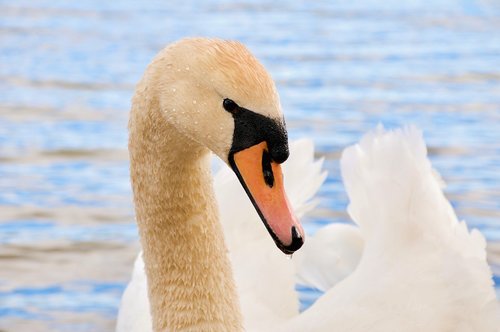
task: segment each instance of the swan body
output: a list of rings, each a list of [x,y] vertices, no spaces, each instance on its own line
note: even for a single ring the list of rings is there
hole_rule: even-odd
[[[388,331],[498,331],[500,317],[488,265],[485,258],[485,240],[478,231],[469,232],[464,223],[458,221],[451,206],[442,193],[442,182],[430,165],[421,133],[413,128],[391,132],[380,128],[364,137],[359,144],[345,150],[341,161],[342,175],[350,201],[348,212],[359,228],[332,226],[319,233],[296,255],[298,269],[278,251],[266,235],[266,228],[282,252],[292,253],[302,245],[304,233],[290,207],[295,204],[298,216],[312,207],[307,202],[324,179],[320,163],[312,161],[312,146],[308,142],[302,149],[306,161],[290,159],[290,169],[299,181],[289,181],[290,200],[283,196],[280,164],[288,157],[288,146],[278,98],[274,84],[264,69],[241,44],[207,39],[187,39],[168,47],[155,58],[136,89],[130,119],[130,137],[131,175],[137,219],[143,252],[136,263],[132,281],[124,295],[117,325],[118,331],[240,331]],[[327,291],[312,307],[300,314],[294,287],[296,279]],[[212,187],[209,149],[232,168],[237,177],[224,169],[216,178],[216,189]],[[244,194],[237,181],[241,183],[253,203],[237,198]],[[249,219],[262,219],[265,228]],[[139,318],[139,324],[129,321]],[[139,306],[150,303],[140,311]]]
[[[491,271],[486,261],[485,240],[477,230],[469,232],[464,222],[459,222],[451,206],[442,192],[443,183],[427,158],[425,145],[420,131],[414,128],[386,131],[380,127],[364,137],[360,143],[346,149],[342,155],[341,164],[342,177],[350,200],[348,212],[359,227],[364,240],[363,254],[355,270],[346,278],[325,293],[315,304],[284,327],[283,331],[458,331],[500,331],[500,313],[493,286]]]

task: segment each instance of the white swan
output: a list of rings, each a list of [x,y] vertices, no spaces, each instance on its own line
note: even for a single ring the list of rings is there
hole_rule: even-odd
[[[237,331],[242,329],[242,319],[212,186],[210,167],[210,149],[233,169],[277,246],[284,252],[290,254],[302,246],[304,237],[302,227],[292,212],[284,191],[280,164],[289,156],[287,136],[278,96],[274,83],[262,65],[238,42],[198,38],[183,40],[171,45],[158,54],[149,66],[138,85],[133,99],[129,125],[129,143],[131,178],[137,222],[142,245],[153,330]]]
[[[247,331],[497,331],[499,326],[498,306],[492,286],[491,273],[485,260],[484,240],[478,232],[469,233],[464,224],[458,223],[451,207],[443,195],[426,155],[425,146],[417,130],[386,132],[380,130],[363,139],[360,145],[347,149],[342,160],[343,177],[351,202],[349,213],[358,224],[365,241],[363,255],[355,271],[331,289],[308,310],[299,315],[296,296],[293,290],[294,267],[271,246],[261,227],[236,219],[224,224],[232,259],[235,263],[234,270]],[[238,118],[233,124],[217,103],[234,93],[237,103],[249,105],[272,118],[280,118],[279,107],[273,84],[260,66],[239,44],[197,39],[182,42],[169,48],[153,61],[138,89],[131,118],[131,164],[136,206],[147,275],[152,318],[147,309],[135,309],[134,305],[148,303],[148,297],[136,295],[142,291],[131,283],[124,296],[117,326],[119,331],[133,331],[133,318],[142,317],[138,330],[195,330],[234,331],[243,328],[221,240],[222,236],[215,219],[208,182],[209,172],[199,164],[206,155],[198,142],[205,141],[222,159],[227,161],[233,130],[237,137]],[[301,280],[327,288],[346,275],[350,267],[345,267],[340,277],[315,278],[306,267],[333,264],[327,259],[314,263],[307,255],[319,251],[305,246],[299,273]],[[287,232],[278,232],[278,244],[285,252],[301,234],[294,234],[300,227],[292,216],[287,227],[297,227],[287,238]],[[134,280],[145,280],[139,260],[134,273]],[[359,233],[349,231],[353,238],[354,248],[360,249]],[[342,246],[335,254],[356,259],[351,250],[343,253]],[[186,183],[189,179],[202,187],[198,190]],[[280,146],[271,136],[270,153],[273,146]],[[247,185],[250,195],[259,190]],[[259,158],[258,169],[267,170]],[[280,174],[273,162],[272,174]],[[204,213],[209,224],[197,216]],[[264,206],[259,213],[269,217]],[[185,155],[194,150],[195,158]],[[279,150],[275,160],[282,161]],[[221,132],[216,138],[211,136],[213,132]],[[266,101],[252,99],[263,96]],[[232,103],[225,109],[234,110]],[[196,55],[188,59],[189,51]],[[254,73],[244,73],[249,67]],[[247,69],[239,68],[242,62]]]

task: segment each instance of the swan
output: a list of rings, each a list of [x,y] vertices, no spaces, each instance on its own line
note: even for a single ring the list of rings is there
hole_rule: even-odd
[[[300,179],[296,195],[290,195],[290,204],[280,189],[279,219],[265,205],[256,178],[267,184],[271,174],[281,186],[280,164],[287,156],[286,133],[274,84],[263,68],[241,44],[208,39],[187,39],[168,47],[155,58],[139,84],[133,102],[130,123],[131,177],[143,255],[138,256],[132,279],[123,297],[117,325],[117,331],[181,330],[211,331],[304,331],[498,331],[500,316],[485,255],[485,241],[478,231],[469,232],[464,223],[459,223],[451,206],[442,193],[442,182],[430,165],[421,133],[413,128],[391,131],[380,128],[364,137],[359,144],[345,149],[341,161],[342,175],[350,201],[348,212],[357,226],[331,225],[310,238],[296,255],[297,268],[278,251],[265,235],[267,229],[278,248],[289,255],[302,245],[305,234],[289,206],[299,204],[298,216],[313,206],[305,203],[325,178],[319,162],[306,162],[296,169]],[[312,307],[299,314],[297,296],[294,292],[295,279],[327,291]],[[223,225],[217,222],[218,213],[211,185],[207,146],[235,172],[234,179],[227,169],[220,172],[215,179]],[[274,132],[271,137],[248,138],[249,133],[239,134],[247,126],[257,133],[255,117],[266,131]],[[253,202],[242,206],[229,203],[245,192]],[[256,224],[248,219],[262,219],[266,227]],[[245,145],[234,143],[243,134]],[[250,153],[250,159],[239,158],[245,151]],[[293,171],[295,164],[292,153],[289,162]],[[230,260],[233,264],[233,276],[229,267]],[[260,161],[252,166],[252,158]],[[242,108],[243,116],[235,115]],[[249,111],[253,119],[245,118]],[[257,169],[257,175],[247,171]]]
[[[153,59],[136,88],[129,119],[129,140],[130,170],[136,217],[144,261],[153,331],[242,331],[242,317],[212,186],[210,167],[210,150],[232,168],[248,195],[271,237],[282,252],[291,254],[301,247],[304,241],[304,230],[293,213],[283,188],[281,165],[289,156],[287,134],[277,91],[273,81],[265,69],[241,43],[216,39],[190,38],[169,45]]]

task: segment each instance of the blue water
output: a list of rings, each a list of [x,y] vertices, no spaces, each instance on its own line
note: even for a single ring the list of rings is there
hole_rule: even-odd
[[[316,141],[319,155],[325,155],[329,176],[320,193],[321,205],[312,217],[316,226],[332,221],[346,222],[346,196],[339,178],[338,158],[341,150],[381,122],[390,128],[412,123],[423,129],[432,161],[447,183],[446,193],[461,219],[482,231],[489,241],[493,268],[499,274],[500,210],[500,5],[497,1],[441,0],[393,1],[184,1],[175,4],[168,1],[0,1],[0,330],[91,331],[112,331],[119,299],[138,247],[130,194],[126,145],[126,126],[129,103],[134,86],[152,57],[165,45],[182,37],[198,35],[237,39],[245,43],[270,71],[278,86],[291,138],[311,137]],[[311,292],[303,291],[304,303],[309,303]]]

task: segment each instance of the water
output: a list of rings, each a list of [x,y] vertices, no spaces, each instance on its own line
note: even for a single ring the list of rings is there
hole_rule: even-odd
[[[138,246],[131,201],[126,146],[126,126],[129,103],[134,86],[152,57],[165,45],[184,36],[204,35],[242,40],[261,60],[276,80],[286,115],[291,138],[312,137],[318,146],[318,155],[325,155],[329,176],[320,193],[322,203],[313,216],[314,223],[310,231],[329,221],[346,222],[346,195],[340,182],[338,160],[341,150],[379,122],[391,127],[412,123],[424,129],[432,161],[448,183],[446,192],[460,217],[481,230],[488,239],[491,264],[499,274],[500,244],[500,142],[500,5],[494,1],[311,1],[204,1],[185,1],[175,4],[165,1],[42,1],[0,1],[0,329],[10,331],[112,331],[120,295],[127,280]],[[305,303],[309,303],[313,294],[302,289]]]

